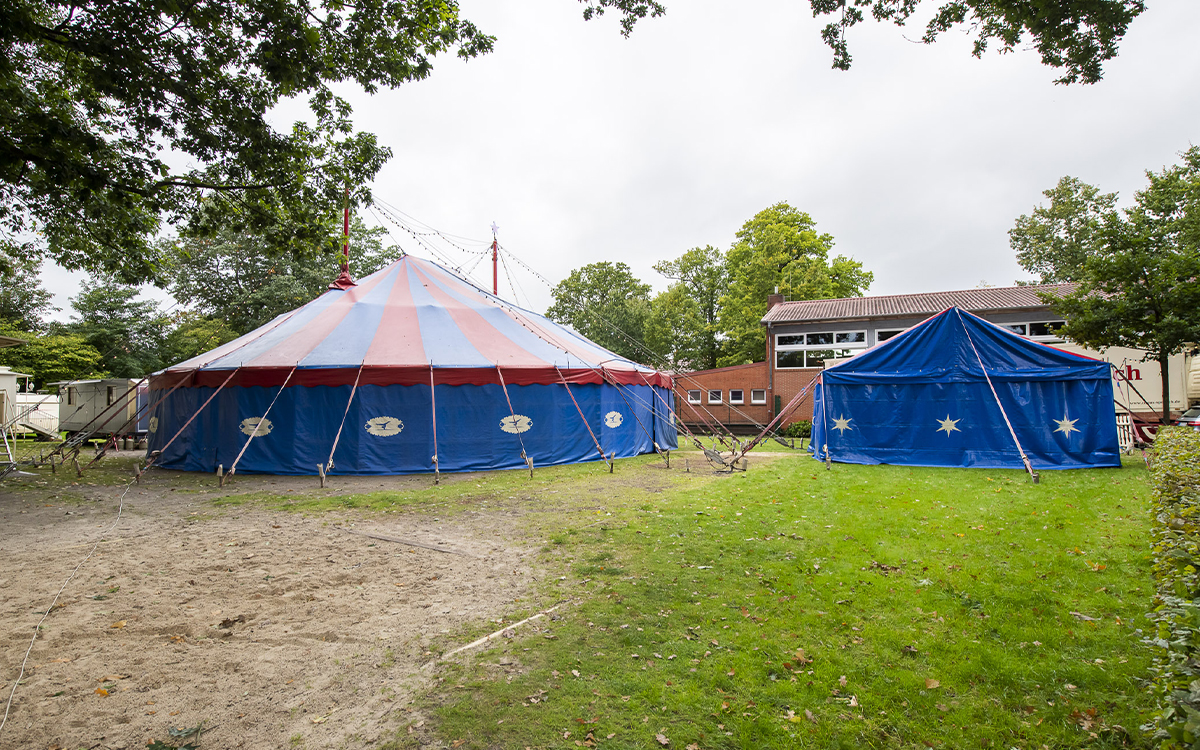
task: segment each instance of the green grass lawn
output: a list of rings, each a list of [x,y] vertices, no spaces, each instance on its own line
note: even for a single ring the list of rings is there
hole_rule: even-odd
[[[1042,484],[1032,486],[1021,472],[835,465],[832,471],[804,456],[774,458],[735,475],[682,474],[665,493],[641,493],[633,476],[650,468],[652,458],[618,462],[607,516],[543,527],[550,578],[543,601],[567,604],[504,645],[443,666],[441,690],[429,700],[441,719],[437,735],[455,747],[755,748],[816,747],[1058,748],[1144,746],[1138,726],[1151,706],[1140,690],[1150,661],[1139,634],[1152,595],[1148,554],[1148,474],[1139,462],[1118,470],[1042,472]],[[573,468],[591,486],[609,475]],[[569,495],[572,477],[563,476],[554,486]],[[402,732],[391,746],[406,747],[414,740]]]

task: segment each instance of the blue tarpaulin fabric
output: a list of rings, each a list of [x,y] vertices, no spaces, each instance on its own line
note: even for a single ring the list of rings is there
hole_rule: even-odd
[[[815,391],[811,449],[816,459],[849,463],[994,468],[1024,468],[1012,432],[1035,469],[1054,469],[1120,466],[1111,375],[1108,363],[1039,344],[957,308],[951,308],[853,358],[826,368]]]
[[[656,440],[663,449],[674,449],[677,443],[665,408],[651,409],[655,400],[669,398],[668,390],[649,386],[571,385],[571,391],[587,419],[586,427],[564,385],[509,386],[515,421],[499,385],[436,385],[438,465],[443,472],[523,468],[522,445],[536,467],[601,460],[588,426],[607,454],[622,458],[654,451]],[[252,433],[258,431],[239,462],[237,472],[312,475],[326,462],[352,386],[285,387],[263,423],[259,421],[280,388],[274,387],[225,388],[157,460],[159,467],[212,473],[219,464],[228,469]],[[431,472],[435,453],[430,386],[359,386],[334,456],[332,474],[380,475]],[[210,388],[180,389],[156,409],[153,438],[174,435],[216,389]]]

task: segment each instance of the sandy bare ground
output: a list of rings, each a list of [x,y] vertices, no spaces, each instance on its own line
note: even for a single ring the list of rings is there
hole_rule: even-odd
[[[420,720],[408,703],[431,677],[429,642],[459,633],[464,624],[474,624],[476,633],[502,627],[488,622],[514,612],[536,576],[532,550],[517,545],[512,512],[457,514],[453,523],[428,512],[314,515],[231,508],[218,511],[196,494],[170,491],[179,478],[162,472],[130,490],[120,522],[113,528],[120,488],[81,486],[72,502],[0,491],[0,640],[2,700],[7,701],[34,628],[64,580],[99,538],[104,540],[65,591],[37,639],[0,740],[2,748],[141,748],[153,739],[170,740],[169,730],[205,725],[202,748],[357,747],[377,742]],[[347,490],[409,485],[427,478],[340,480]],[[459,555],[353,535],[338,526],[413,540]],[[313,487],[312,478],[246,477],[241,482]]]
[[[698,452],[675,454],[669,472],[659,464],[567,484],[541,478],[502,503],[477,502],[470,497],[393,512],[361,512],[343,509],[309,514],[264,509],[264,503],[215,506],[214,498],[240,493],[289,497],[428,489],[431,477],[338,477],[322,492],[313,477],[238,476],[231,489],[218,490],[212,476],[155,471],[129,490],[120,519],[113,527],[123,486],[134,458],[105,459],[104,469],[77,480],[69,470],[6,479],[0,486],[0,707],[8,700],[34,629],[71,571],[95,548],[46,619],[0,735],[0,748],[142,748],[153,739],[178,744],[169,731],[204,725],[200,748],[358,748],[384,743],[398,731],[431,747],[441,747],[418,700],[438,677],[436,655],[498,630],[549,602],[534,603],[543,538],[539,518],[601,513],[623,501],[631,487],[658,493],[689,464],[696,478],[711,472]],[[516,660],[491,657],[490,669],[512,673],[522,668]],[[409,540],[426,546],[412,546],[351,533],[347,529]],[[480,482],[485,475],[453,475],[442,483]],[[771,463],[787,454],[759,453],[750,463]]]

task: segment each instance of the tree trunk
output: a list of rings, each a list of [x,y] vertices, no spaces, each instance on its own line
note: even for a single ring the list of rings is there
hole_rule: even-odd
[[[1169,379],[1168,360],[1167,356],[1163,355],[1158,358],[1160,368],[1162,395],[1162,414],[1161,421],[1163,425],[1170,425],[1170,412]]]

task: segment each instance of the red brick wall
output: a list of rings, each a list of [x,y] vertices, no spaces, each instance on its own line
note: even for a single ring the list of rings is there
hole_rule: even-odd
[[[766,362],[749,365],[688,373],[676,377],[676,411],[687,424],[702,424],[716,420],[724,424],[743,424],[750,425],[756,422],[764,424],[772,418],[770,411],[772,406],[769,392],[766,404],[751,404],[751,389],[767,389]],[[729,389],[742,389],[744,393],[743,404],[737,405],[728,404]],[[701,389],[702,404],[695,405],[687,403],[687,390]],[[707,391],[711,389],[721,389],[723,404],[709,404]]]
[[[703,424],[717,420],[726,425],[752,425],[754,421],[764,425],[775,417],[775,396],[779,396],[783,407],[820,372],[819,368],[791,370],[776,370],[773,388],[769,383],[769,375],[766,361],[749,365],[694,372],[676,376],[676,411],[688,425]],[[811,420],[813,406],[811,388],[805,398],[792,409],[783,425],[802,420]],[[727,404],[729,389],[740,389],[744,390],[744,403],[740,405]],[[752,388],[767,390],[767,404],[750,404]],[[711,389],[721,389],[724,404],[709,404],[707,392]],[[687,390],[701,389],[702,404],[695,405],[687,403]]]
[[[803,369],[787,369],[774,371],[774,393],[769,395],[777,395],[781,397],[781,406],[786,407],[793,397],[807,385],[822,370],[818,368],[805,368]],[[802,420],[812,420],[813,412],[812,386],[802,401],[795,406],[786,419],[786,424]]]

